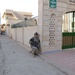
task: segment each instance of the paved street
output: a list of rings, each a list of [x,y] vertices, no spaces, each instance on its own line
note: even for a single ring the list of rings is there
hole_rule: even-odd
[[[52,65],[46,62],[39,57],[37,57],[33,58],[31,54],[29,53],[27,49],[24,49],[26,48],[22,46],[15,41],[11,39],[4,35],[0,35],[2,49],[1,49],[3,52],[2,57],[0,55],[0,58],[2,58],[4,59],[0,59],[4,61],[5,62],[0,64],[0,65],[2,64],[3,64],[5,65],[1,65],[3,66],[3,68],[1,68],[1,66],[0,67],[0,75],[59,75],[67,75],[67,74],[59,70]],[[3,70],[2,73],[3,74],[1,74],[1,70],[2,69]]]
[[[5,60],[5,56],[2,50],[1,39],[0,42],[0,75],[3,75],[5,71],[4,70]]]

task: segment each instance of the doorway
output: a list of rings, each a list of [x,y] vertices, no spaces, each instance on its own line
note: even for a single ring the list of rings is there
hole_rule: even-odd
[[[63,19],[62,32],[62,49],[70,48],[74,48],[75,46],[75,11],[69,11],[71,12],[67,12],[63,15]]]

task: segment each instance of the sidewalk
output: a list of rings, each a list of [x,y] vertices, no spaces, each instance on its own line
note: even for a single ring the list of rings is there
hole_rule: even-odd
[[[45,52],[41,55],[42,59],[51,64],[58,69],[63,72],[67,74],[68,75],[75,75],[75,49],[70,49],[68,50],[59,51],[49,52]]]
[[[3,68],[4,66],[3,71],[3,73],[1,74],[0,75],[63,75],[67,75],[67,74],[61,71],[55,67],[51,64],[48,63],[43,60],[41,59],[43,58],[37,57],[33,58],[32,56],[27,49],[19,44],[14,40],[11,39],[4,35],[1,35],[0,38],[1,40],[2,50],[5,57],[4,59],[3,57],[4,63]]]

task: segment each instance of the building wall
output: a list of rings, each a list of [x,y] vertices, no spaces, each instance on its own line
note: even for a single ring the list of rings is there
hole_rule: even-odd
[[[6,36],[7,34],[10,38],[11,36],[11,30],[10,26],[6,26],[5,32],[6,30],[5,34],[6,32]]]
[[[1,24],[1,13],[0,15],[0,26]]]
[[[71,11],[75,11],[75,3],[73,3],[71,2],[70,4],[69,0],[57,0],[57,7],[55,8],[50,8],[49,5],[49,0],[39,0],[39,8],[38,13],[39,13],[38,17],[39,21],[38,19],[39,29],[39,34],[41,35],[40,39],[41,39],[42,50],[43,52],[50,51],[62,50],[62,25],[63,21],[62,17],[66,12]]]
[[[22,31],[22,28],[17,28],[16,31],[16,40],[22,44],[23,41],[22,40],[23,35],[24,35]]]
[[[18,29],[14,28],[12,30],[11,28],[12,39],[17,40],[17,36],[16,38],[17,35],[16,32],[17,34],[17,30]],[[8,34],[7,33],[7,35],[8,35]]]
[[[24,45],[29,46],[27,47],[31,46],[29,44],[29,39],[33,37],[35,32],[38,32],[38,26],[31,26],[33,27],[28,27],[24,28]]]
[[[38,32],[38,26],[34,26],[30,27],[26,27],[16,28],[12,28],[11,31],[12,39],[13,39],[22,44],[26,46],[24,47],[28,47],[26,48],[30,49],[29,41],[31,37],[32,38],[33,37],[35,32]],[[10,36],[9,33],[8,36]]]

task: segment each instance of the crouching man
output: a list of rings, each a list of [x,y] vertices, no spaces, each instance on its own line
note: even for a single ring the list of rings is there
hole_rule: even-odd
[[[40,42],[38,33],[36,32],[33,37],[29,40],[29,44],[31,45],[31,49],[30,54],[31,52],[34,56],[34,57],[39,54],[40,46]]]

